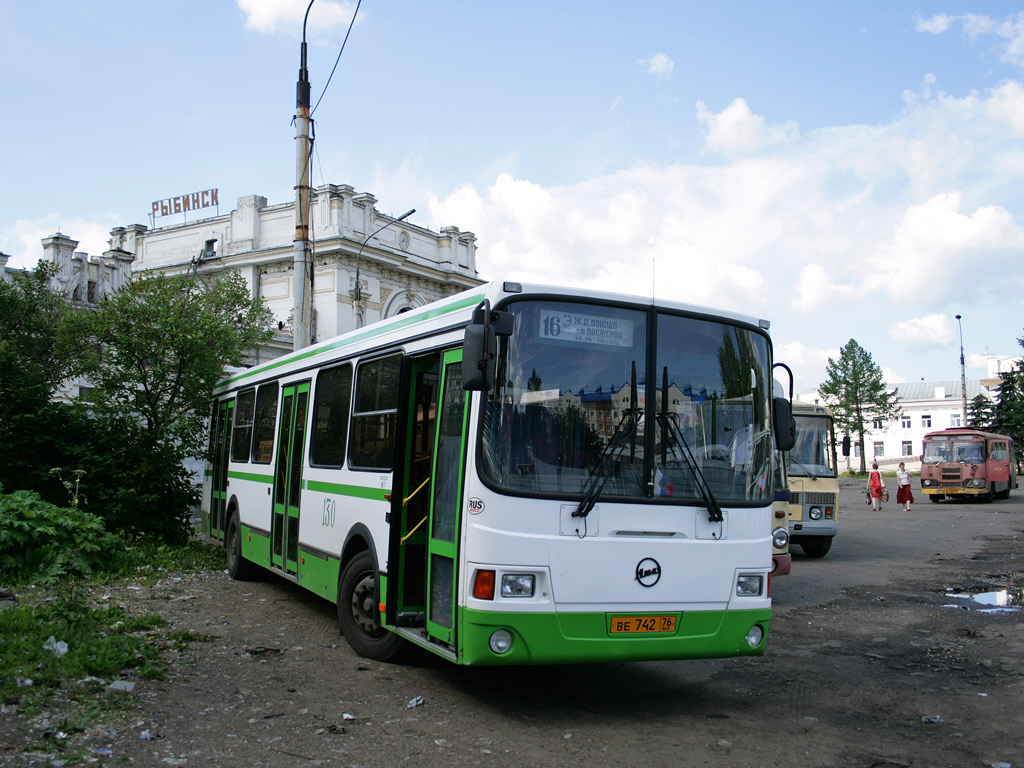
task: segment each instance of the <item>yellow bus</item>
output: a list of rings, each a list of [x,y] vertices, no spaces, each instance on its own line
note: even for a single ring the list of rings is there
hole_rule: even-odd
[[[796,443],[787,456],[787,467],[790,494],[789,507],[789,523],[790,545],[799,545],[808,557],[823,557],[828,553],[839,527],[839,486],[837,468],[836,443],[832,416],[825,407],[803,403],[793,402],[793,415],[796,425]]]

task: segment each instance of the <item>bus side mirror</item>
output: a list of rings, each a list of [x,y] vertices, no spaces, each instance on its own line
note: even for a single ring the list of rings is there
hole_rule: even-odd
[[[776,449],[783,452],[789,451],[794,447],[796,440],[796,424],[792,412],[792,404],[785,398],[776,396],[773,400],[773,410]]]
[[[489,303],[485,301],[485,306],[476,310],[471,324],[466,327],[463,346],[462,376],[464,389],[468,391],[487,391],[493,382],[496,364],[497,338],[511,336],[513,329],[513,316],[510,312],[492,311],[489,307]]]
[[[849,457],[851,448],[851,441],[849,435],[844,435],[842,443],[842,452],[844,457]]]

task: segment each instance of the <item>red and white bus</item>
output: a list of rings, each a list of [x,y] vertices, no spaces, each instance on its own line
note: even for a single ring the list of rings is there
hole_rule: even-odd
[[[1009,436],[968,428],[953,428],[927,434],[924,438],[921,475],[922,492],[934,503],[948,497],[980,497],[985,500],[1008,498],[1011,490],[1017,487],[1014,442]]]

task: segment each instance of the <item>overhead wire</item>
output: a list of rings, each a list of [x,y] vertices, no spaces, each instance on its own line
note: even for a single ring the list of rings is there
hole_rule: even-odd
[[[335,62],[334,66],[325,84],[324,89],[310,113],[310,117],[314,113],[325,95],[335,71],[337,67],[353,26],[361,4],[361,0],[357,0],[357,4],[344,39]]]

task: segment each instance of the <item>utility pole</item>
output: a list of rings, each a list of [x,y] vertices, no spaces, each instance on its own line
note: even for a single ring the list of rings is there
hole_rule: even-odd
[[[299,73],[297,86],[295,124],[296,128],[296,184],[295,238],[293,242],[294,262],[293,349],[298,350],[310,345],[312,340],[310,265],[311,245],[309,239],[310,181],[309,177],[310,159],[310,87],[307,66],[306,24],[309,12],[314,0],[310,0],[303,23]]]
[[[962,427],[967,427],[967,399],[966,390],[965,367],[965,362],[962,332],[961,315],[957,314],[955,318],[958,322],[960,337],[960,357],[961,377]]]

